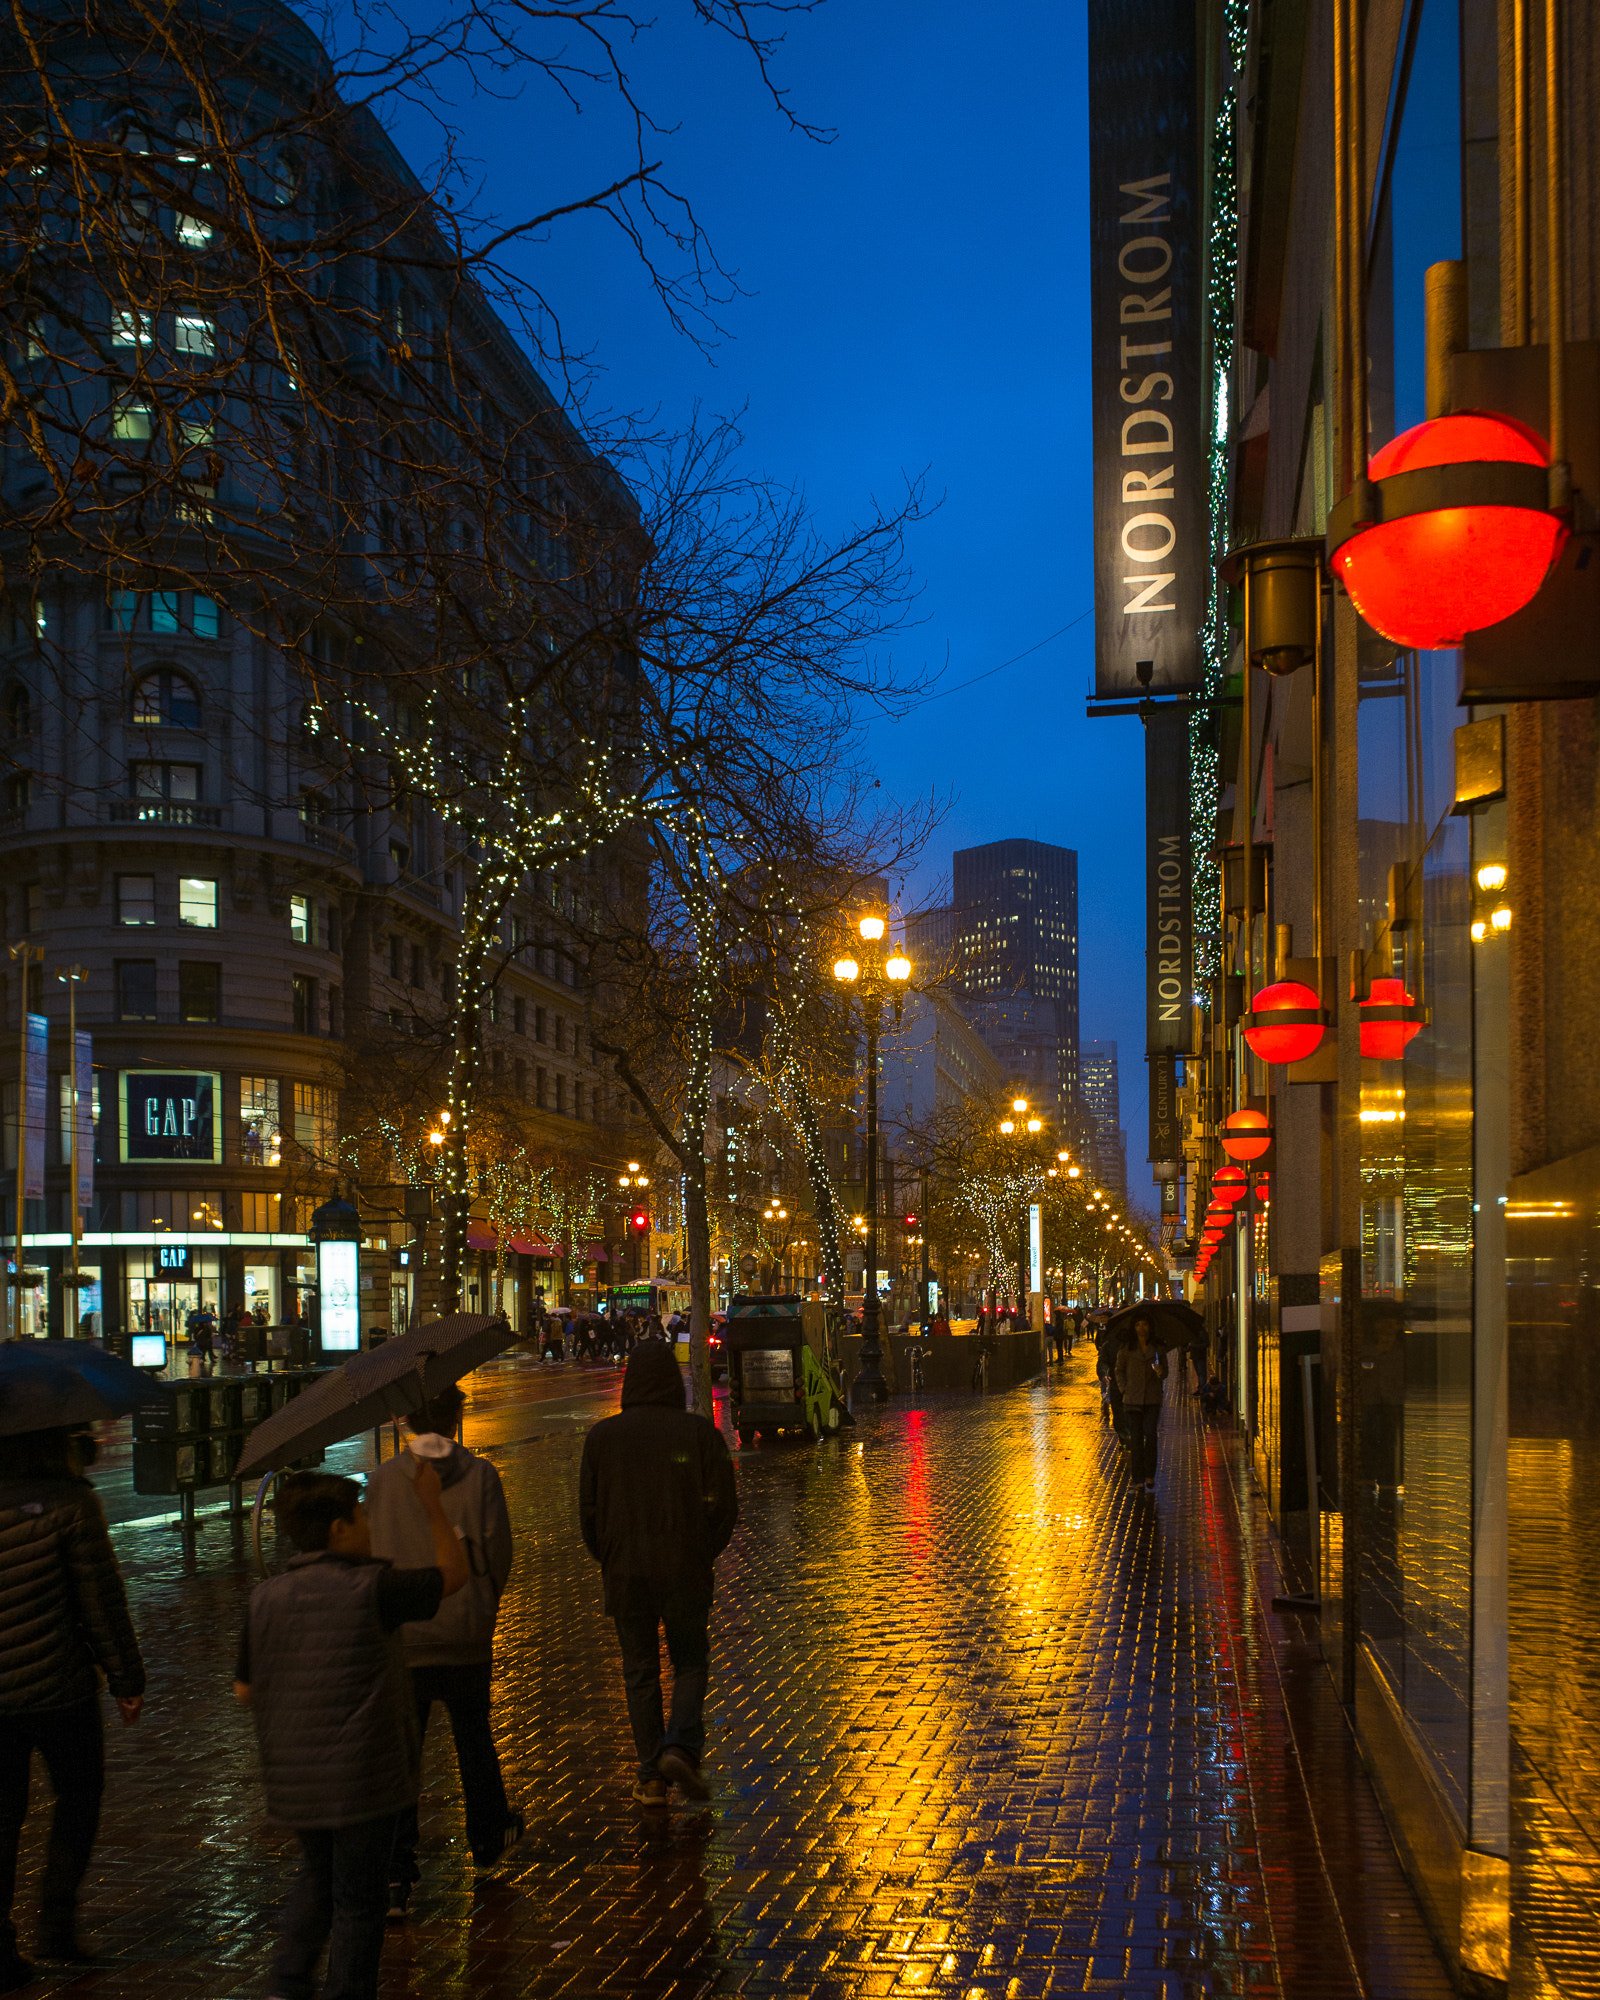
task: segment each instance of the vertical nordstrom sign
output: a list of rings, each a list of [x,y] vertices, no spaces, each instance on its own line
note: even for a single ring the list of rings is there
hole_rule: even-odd
[[[1183,1155],[1176,1101],[1176,1058],[1190,1050],[1192,1031],[1192,909],[1190,879],[1188,776],[1190,771],[1187,709],[1170,707],[1149,716],[1145,724],[1147,920],[1147,1050],[1150,1097],[1150,1160],[1175,1161]]]
[[[1199,638],[1208,597],[1207,416],[1201,381],[1201,279],[1196,131],[1196,8],[1193,0],[1089,0],[1092,395],[1093,399],[1096,692],[1102,696],[1140,691],[1139,662],[1149,662],[1154,690],[1194,689],[1203,683]]]

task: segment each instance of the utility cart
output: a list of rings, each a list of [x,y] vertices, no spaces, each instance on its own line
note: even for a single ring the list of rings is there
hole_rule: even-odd
[[[755,1436],[796,1432],[821,1436],[828,1420],[813,1384],[807,1380],[806,1362],[809,1356],[801,1314],[802,1299],[797,1295],[734,1295],[724,1329],[731,1415],[741,1446],[748,1446]]]

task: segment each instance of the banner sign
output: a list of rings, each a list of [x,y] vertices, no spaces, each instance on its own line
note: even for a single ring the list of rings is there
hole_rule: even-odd
[[[1148,1057],[1149,1121],[1149,1160],[1153,1162],[1176,1161],[1182,1157],[1182,1123],[1178,1108],[1177,1058],[1172,1051],[1155,1051]],[[1163,1183],[1163,1210],[1165,1214],[1165,1187],[1177,1188],[1178,1183],[1173,1182]]]
[[[73,1055],[73,1072],[76,1101],[73,1128],[73,1158],[76,1206],[81,1211],[90,1211],[93,1205],[95,1136],[94,1125],[94,1090],[92,1034],[78,1030]]]
[[[1211,413],[1202,386],[1200,212],[1198,200],[1196,9],[1192,0],[1089,0],[1090,293],[1097,696],[1198,689],[1203,682],[1200,636],[1209,596],[1208,453]]]
[[[45,1144],[47,1113],[48,1049],[48,1018],[31,1012],[26,1016],[24,1113],[23,1190],[26,1199],[42,1199],[45,1192]]]
[[[1043,1293],[1043,1282],[1042,1209],[1040,1204],[1031,1204],[1028,1210],[1029,1234],[1029,1268],[1030,1292],[1037,1297]]]
[[[1168,710],[1148,716],[1145,723],[1147,930],[1146,967],[1147,1003],[1146,1053],[1166,1050],[1188,1053],[1192,1035],[1193,954],[1189,840],[1189,746],[1187,714]],[[1152,1158],[1177,1159],[1180,1152],[1152,1154]]]

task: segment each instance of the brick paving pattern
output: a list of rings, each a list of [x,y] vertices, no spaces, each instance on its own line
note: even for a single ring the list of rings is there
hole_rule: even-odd
[[[528,1814],[529,1834],[502,1875],[473,1883],[443,1716],[429,1732],[422,1869],[411,1922],[385,1944],[385,1996],[499,1996],[942,1995],[970,1999],[1087,1993],[1148,2000],[1227,1994],[1428,1999],[1448,1992],[1304,1621],[1273,1615],[1265,1522],[1226,1434],[1202,1429],[1186,1397],[1167,1409],[1156,1501],[1126,1490],[1082,1353],[1057,1380],[993,1397],[904,1400],[837,1442],[738,1453],[743,1521],[722,1566],[713,1640],[708,1806],[650,1815],[635,1807],[614,1637],[574,1522],[582,1432],[615,1394],[616,1379],[511,1366],[475,1377],[466,1438],[498,1463],[523,1538],[503,1617],[495,1716],[513,1796]],[[249,1720],[229,1699],[232,1648],[250,1581],[243,1525],[212,1515],[192,1560],[160,1525],[116,1530],[152,1677],[146,1721],[112,1734],[107,1810],[83,1913],[105,1966],[28,1989],[105,2000],[260,2000],[291,1841],[262,1818]],[[30,1822],[19,1916],[28,1939],[45,1816]]]

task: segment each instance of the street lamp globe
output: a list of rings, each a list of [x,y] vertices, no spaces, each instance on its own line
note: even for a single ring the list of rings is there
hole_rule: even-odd
[[[1042,1128],[1042,1122],[1038,1119],[1031,1119],[1027,1121],[1027,1129],[1030,1134],[1037,1134]]]
[[[1023,1097],[1013,1098],[1012,1105],[1013,1111],[1020,1115],[1026,1112],[1028,1108],[1028,1100]]]
[[[846,956],[835,962],[833,969],[835,978],[842,982],[854,982],[859,976],[860,968],[856,960]]]
[[[1015,1129],[1014,1121],[1008,1119],[1001,1121],[999,1129],[1002,1134],[1009,1135],[1013,1133]]]
[[[886,928],[884,919],[877,916],[863,916],[858,923],[859,933],[864,941],[875,942],[882,939]]]
[[[889,957],[885,964],[885,972],[888,979],[895,982],[902,982],[909,979],[912,969],[910,960],[898,952]]]

